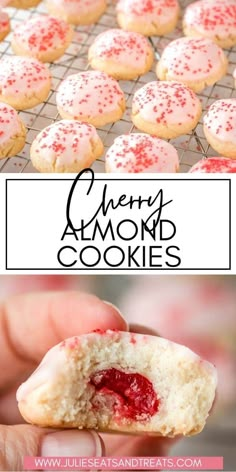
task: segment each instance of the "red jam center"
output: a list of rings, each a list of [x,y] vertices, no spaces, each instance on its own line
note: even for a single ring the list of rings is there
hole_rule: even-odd
[[[158,400],[152,384],[147,378],[137,373],[125,373],[113,368],[97,372],[91,379],[91,383],[96,389],[101,394],[113,395],[115,399],[114,408],[115,412],[121,416],[135,420],[145,421],[149,419],[158,411],[159,406],[159,402]]]

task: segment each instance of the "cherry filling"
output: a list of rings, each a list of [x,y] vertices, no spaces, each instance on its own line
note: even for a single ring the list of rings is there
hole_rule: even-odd
[[[116,414],[121,417],[129,418],[134,420],[145,421],[149,419],[158,411],[159,405],[159,401],[153,387],[152,383],[145,377],[137,373],[125,373],[114,368],[102,370],[93,375],[90,382],[100,394],[108,395],[112,395],[114,400],[113,407]]]

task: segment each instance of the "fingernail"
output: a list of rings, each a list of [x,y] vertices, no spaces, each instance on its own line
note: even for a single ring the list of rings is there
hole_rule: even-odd
[[[127,332],[129,329],[129,325],[127,321],[124,316],[118,308],[113,304],[112,303],[105,300],[103,300],[103,304],[104,303],[109,306],[113,308],[118,314],[119,316],[123,321],[125,325]]]
[[[42,440],[40,452],[40,456],[45,456],[49,457],[60,456],[64,457],[65,456],[71,457],[82,456],[87,457],[94,456],[101,457],[103,452],[102,440],[100,438],[98,434],[93,431],[64,430],[50,434],[45,435]]]

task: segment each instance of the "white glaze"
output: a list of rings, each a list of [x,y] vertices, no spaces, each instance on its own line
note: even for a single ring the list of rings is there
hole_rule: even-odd
[[[109,167],[109,172],[117,172],[122,173],[126,172],[131,173],[143,173],[162,172],[171,173],[176,172],[179,166],[178,154],[174,147],[169,143],[156,137],[138,133],[127,135],[123,135],[116,138],[113,145],[111,146],[106,155],[106,163]]]
[[[184,23],[188,28],[192,28],[202,34],[212,38],[216,36],[223,38],[236,35],[236,0],[200,0],[189,5],[186,10],[184,17]]]
[[[2,103],[0,103],[0,147],[2,148],[6,144],[13,138],[18,135],[21,131],[21,122],[15,109],[10,106],[10,105]]]
[[[4,96],[22,97],[29,96],[36,92],[38,96],[52,78],[47,67],[36,59],[28,57],[23,57],[12,56],[4,58],[0,62],[0,93]]]
[[[211,133],[216,139],[227,143],[228,142],[236,144],[236,99],[230,98],[232,99],[222,99],[217,101],[213,103],[207,113],[204,117],[203,121],[209,133]]]
[[[117,4],[117,12],[123,14],[133,21],[141,21],[145,23],[154,23],[162,25],[167,23],[175,18],[178,13],[179,9],[178,0],[119,0]]]

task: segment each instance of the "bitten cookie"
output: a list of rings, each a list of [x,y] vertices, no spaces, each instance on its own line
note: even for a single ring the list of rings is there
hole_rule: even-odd
[[[160,60],[157,65],[157,75],[160,80],[165,80],[178,81],[186,85],[196,92],[200,92],[206,87],[212,85],[219,80],[227,73],[228,61],[222,49],[210,39],[206,38],[192,38],[182,37],[184,38],[177,39],[168,44],[163,53]]]
[[[117,4],[117,20],[120,27],[125,30],[138,32],[147,36],[157,35],[160,36],[170,33],[176,26],[179,15],[179,5],[177,0],[119,0]]]
[[[236,4],[235,0],[202,0],[191,3],[186,9],[183,20],[183,28],[185,36],[191,36],[206,37],[211,39],[217,43],[221,47],[226,48],[233,47],[236,43]]]
[[[38,171],[47,173],[52,172],[69,173],[79,172],[82,170],[91,166],[94,161],[102,155],[104,149],[102,142],[93,126],[86,123],[82,123],[78,121],[66,120],[57,122],[41,131],[35,139],[32,144],[30,152],[32,162],[34,166]]]
[[[0,159],[14,156],[22,150],[25,144],[26,134],[26,130],[24,125],[22,121],[15,110],[9,105],[4,103],[0,103]]]
[[[203,158],[192,167],[189,172],[192,173],[236,173],[236,161],[233,160],[229,158],[221,157],[212,157],[208,158]],[[235,154],[235,158],[236,160],[236,156]]]
[[[0,9],[0,40],[1,41],[7,36],[10,31],[10,24],[9,15],[5,12]]]
[[[44,15],[32,18],[25,22],[18,25],[14,30],[11,45],[15,54],[22,56],[30,56],[36,58],[42,62],[52,62],[62,56],[70,44],[73,36],[73,30],[71,26],[63,20]]]
[[[124,135],[117,137],[105,156],[105,162],[106,172],[129,173],[174,173],[178,171],[179,167],[179,161],[177,151],[171,144],[156,137],[144,134],[132,133],[134,134]]]
[[[20,412],[27,421],[38,425],[59,428],[97,429],[101,431],[109,431],[133,433],[149,432],[162,436],[191,435],[199,433],[203,428],[214,400],[217,381],[217,374],[213,365],[203,360],[186,347],[158,337],[107,330],[103,332],[99,331],[68,339],[50,350],[43,359],[41,366],[30,379],[18,389],[17,396]]]
[[[147,38],[140,34],[139,33],[124,31],[120,29],[112,29],[104,32],[97,36],[94,41],[89,50],[89,61],[90,65],[93,69],[103,71],[115,78],[119,80],[131,80],[148,72],[152,66],[154,57],[153,50]]]
[[[10,56],[0,60],[0,101],[11,105],[18,110],[22,110],[29,109],[41,103],[46,100],[51,88],[51,76],[47,67],[36,59],[25,57]]]
[[[75,119],[87,122],[97,127],[117,121],[121,118],[125,110],[125,101],[124,94],[119,85],[113,78],[102,72],[98,71],[88,71],[71,75],[64,80],[59,87],[56,99],[58,110],[62,118],[69,119]]]
[[[63,19],[69,23],[76,25],[87,25],[95,23],[99,20],[100,16],[105,12],[107,5],[106,0],[50,0],[46,0],[46,6],[50,14]]]
[[[137,91],[134,96],[132,107],[132,120],[135,126],[140,130],[159,137],[159,138],[170,139],[188,133],[195,128],[200,118],[202,111],[201,103],[194,92],[181,83],[168,81],[158,82],[154,81],[147,84]]]
[[[25,9],[35,7],[42,1],[40,0],[11,0],[8,2],[8,6],[9,6],[21,9]]]
[[[203,119],[204,127],[204,132],[207,140],[211,147],[220,154],[225,156],[229,158],[236,159],[236,99],[225,99],[219,100],[213,103],[206,114]]]

